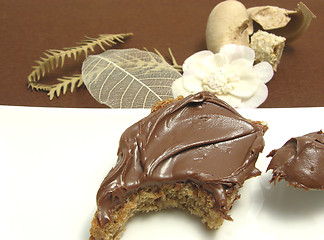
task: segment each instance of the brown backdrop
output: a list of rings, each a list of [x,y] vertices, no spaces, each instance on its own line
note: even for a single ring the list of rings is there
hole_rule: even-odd
[[[154,47],[167,56],[167,48],[171,47],[177,60],[181,64],[189,55],[206,48],[204,35],[207,18],[211,10],[221,0],[74,0],[34,0],[30,1],[20,0],[0,0],[0,47],[1,51],[0,74],[0,105],[37,106],[76,107],[106,107],[96,102],[83,86],[72,93],[68,93],[50,101],[46,93],[33,91],[27,88],[27,76],[31,72],[34,61],[39,59],[47,49],[60,49],[73,46],[85,36],[95,37],[103,33],[124,33],[131,32],[135,35],[128,39],[125,44],[119,45],[120,48],[147,48],[152,51]],[[269,97],[262,107],[269,107],[324,106],[323,51],[323,26],[324,0],[304,0],[303,2],[310,8],[317,17],[312,23],[307,33],[296,41],[286,46],[278,71],[268,84],[269,92]],[[248,0],[243,2],[248,7],[264,4],[280,6],[289,9],[295,9],[299,0]],[[60,76],[64,76],[70,73],[80,71],[80,64],[70,64],[60,72]],[[45,80],[50,82],[57,76],[53,74],[48,76]]]

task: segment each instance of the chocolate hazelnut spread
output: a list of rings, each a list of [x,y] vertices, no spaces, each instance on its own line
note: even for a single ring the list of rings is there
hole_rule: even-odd
[[[119,148],[117,164],[108,174],[102,183],[97,195],[97,202],[98,208],[97,215],[100,225],[108,223],[111,217],[111,211],[117,206],[123,203],[126,198],[140,189],[150,186],[159,186],[163,184],[182,183],[192,183],[212,194],[217,208],[225,213],[229,210],[226,206],[226,192],[237,186],[241,186],[246,179],[260,175],[260,171],[254,166],[258,156],[264,146],[263,136],[264,132],[262,125],[252,122],[244,118],[232,107],[208,92],[201,92],[169,104],[144,118],[130,127],[121,135]]]
[[[324,135],[322,131],[318,131],[307,134],[303,136],[292,138],[288,141],[279,149],[271,151],[268,156],[273,158],[272,159],[266,171],[273,169],[273,175],[270,182],[275,182],[278,180],[284,179],[289,182],[290,185],[303,188],[307,190],[310,189],[320,189],[324,190]]]

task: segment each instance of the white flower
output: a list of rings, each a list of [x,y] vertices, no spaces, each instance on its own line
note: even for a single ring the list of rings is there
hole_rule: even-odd
[[[202,91],[209,91],[213,93],[219,98],[227,102],[234,107],[247,108],[255,108],[262,104],[266,99],[268,95],[268,90],[265,84],[273,77],[273,70],[271,65],[266,62],[259,63],[253,66],[255,55],[254,51],[250,47],[232,44],[222,46],[219,53],[215,54],[210,51],[204,51],[198,52],[186,59],[183,65],[183,76],[175,81],[172,86],[172,90],[174,97],[181,95],[185,96]]]

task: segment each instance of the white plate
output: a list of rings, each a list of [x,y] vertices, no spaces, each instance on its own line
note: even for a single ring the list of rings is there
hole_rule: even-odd
[[[147,114],[150,110],[75,109],[19,107],[0,106],[0,239],[11,240],[86,240],[89,236],[90,223],[96,208],[96,193],[103,178],[114,164],[120,135],[126,128]],[[234,205],[231,214],[233,222],[226,221],[218,231],[207,231],[199,219],[177,210],[172,210],[135,216],[129,223],[122,239],[187,239],[204,240],[219,239],[223,240],[236,239],[264,240],[269,239],[313,239],[323,239],[324,206],[324,191],[307,191],[286,186],[284,180],[276,187],[269,185],[270,173],[264,173],[270,159],[265,156],[273,149],[281,147],[289,138],[324,129],[324,108],[295,108],[293,109],[254,109],[240,110],[243,116],[250,119],[268,121],[269,129],[265,136],[266,146],[258,161],[257,166],[263,172],[262,176],[247,181],[241,191],[242,197]]]

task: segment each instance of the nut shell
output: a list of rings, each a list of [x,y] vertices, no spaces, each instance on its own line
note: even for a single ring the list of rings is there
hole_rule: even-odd
[[[207,49],[215,53],[219,52],[221,47],[227,44],[235,44],[249,46],[249,36],[253,31],[253,26],[252,21],[249,17],[248,13],[244,5],[238,1],[232,0],[228,0],[220,3],[214,8],[210,14],[207,22],[206,33],[206,37]]]

